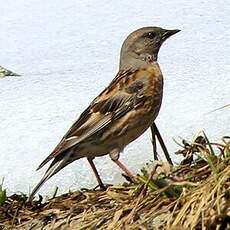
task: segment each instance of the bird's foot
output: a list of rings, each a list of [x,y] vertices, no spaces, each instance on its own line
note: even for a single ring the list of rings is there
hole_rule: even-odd
[[[93,188],[93,190],[97,190],[99,187],[99,191],[100,190],[104,191],[107,190],[108,187],[112,186],[112,184],[100,184],[102,185],[98,184],[97,186]]]
[[[119,166],[124,173],[125,174],[122,174],[126,179],[127,180],[130,182],[131,182],[135,183],[136,179],[136,178],[133,174],[121,161],[117,160],[113,161]]]
[[[130,176],[124,173],[122,173],[122,175],[127,181],[131,183],[135,183],[137,180],[135,176],[130,177]]]

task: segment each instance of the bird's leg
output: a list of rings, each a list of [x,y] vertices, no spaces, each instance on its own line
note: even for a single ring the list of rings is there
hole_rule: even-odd
[[[125,172],[125,174],[127,174],[134,183],[135,179],[135,178],[133,174],[121,161],[117,160],[113,161],[121,168],[121,170]]]
[[[99,185],[101,189],[105,190],[106,188],[101,179],[96,168],[92,158],[87,158],[88,161],[95,175]]]
[[[156,122],[154,122],[151,127],[152,135],[152,136],[156,136],[160,144],[162,149],[169,164],[173,165],[173,163],[171,159],[168,151],[166,147],[159,131],[155,123]],[[152,147],[155,148],[154,151],[156,151],[156,148],[157,147]],[[155,158],[155,152],[154,154],[154,160]]]
[[[109,155],[110,155],[110,157],[118,166],[125,174],[129,176],[132,181],[135,182],[135,177],[131,171],[120,161],[119,160],[119,152],[116,150],[112,150],[114,151],[111,151]]]
[[[151,128],[152,138],[153,152],[154,156],[154,160],[158,160],[157,148],[156,141],[156,136],[154,128],[154,125],[152,125]]]

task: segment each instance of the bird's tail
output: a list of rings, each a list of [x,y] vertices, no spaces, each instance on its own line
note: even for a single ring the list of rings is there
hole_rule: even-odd
[[[28,201],[32,201],[34,196],[36,193],[45,182],[59,171],[71,162],[69,161],[70,157],[71,151],[68,151],[70,152],[64,154],[64,157],[59,155],[54,159],[46,172],[40,181],[32,191],[28,199]]]

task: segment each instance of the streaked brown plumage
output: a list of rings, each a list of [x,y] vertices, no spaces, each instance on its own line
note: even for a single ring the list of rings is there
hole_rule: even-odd
[[[68,164],[83,157],[87,157],[100,185],[103,185],[97,172],[92,160],[96,157],[110,154],[111,159],[115,161],[126,173],[131,174],[119,160],[118,162],[119,154],[124,148],[128,144],[141,135],[154,121],[160,109],[162,99],[163,87],[163,77],[159,66],[157,62],[157,57],[161,44],[169,37],[180,30],[167,30],[157,27],[144,27],[130,34],[124,42],[121,50],[120,67],[118,74],[105,90],[97,97],[93,101],[69,130],[54,150],[41,164],[38,169],[42,167],[53,158],[52,163],[39,183],[32,192],[30,198],[32,199],[34,195],[43,183]]]

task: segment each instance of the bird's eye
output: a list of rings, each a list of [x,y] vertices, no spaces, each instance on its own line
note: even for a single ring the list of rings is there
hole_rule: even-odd
[[[155,37],[155,33],[153,32],[149,32],[147,35],[148,38],[153,39]]]

